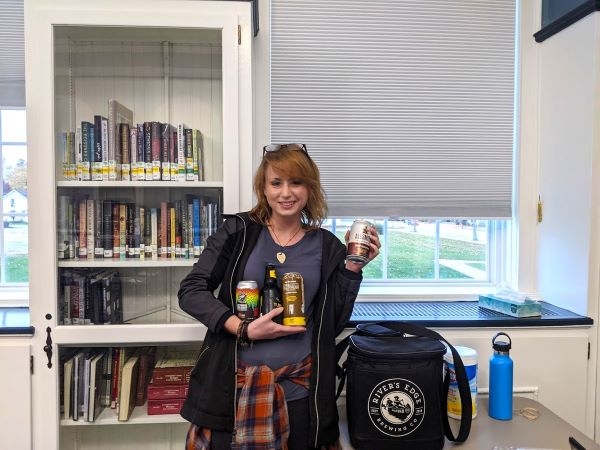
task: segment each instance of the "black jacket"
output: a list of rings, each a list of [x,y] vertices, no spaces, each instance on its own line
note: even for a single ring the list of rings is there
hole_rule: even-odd
[[[263,227],[251,220],[246,212],[228,217],[223,226],[209,238],[206,247],[191,271],[181,283],[178,297],[181,308],[208,327],[198,361],[191,375],[188,395],[180,414],[187,420],[201,427],[231,432],[235,424],[237,352],[236,337],[223,330],[223,324],[234,312],[236,284],[242,279],[245,265]],[[338,437],[338,416],[335,397],[336,377],[335,338],[344,328],[349,320],[363,275],[345,269],[345,246],[330,231],[319,229],[323,236],[321,282],[313,310],[314,332],[312,340],[312,369],[309,398],[310,412],[310,431],[309,442],[315,447],[334,442]],[[213,293],[218,289],[217,300]]]

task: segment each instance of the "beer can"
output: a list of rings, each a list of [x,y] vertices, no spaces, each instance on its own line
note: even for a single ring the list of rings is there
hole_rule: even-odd
[[[283,325],[300,326],[306,326],[306,321],[304,313],[304,288],[302,274],[295,272],[288,272],[283,275],[282,280],[282,298],[284,310],[283,313]]]
[[[257,281],[240,281],[236,288],[236,313],[239,318],[243,320],[246,319],[254,319],[260,316],[259,299],[259,291]]]
[[[368,257],[370,250],[370,228],[372,227],[372,223],[366,220],[358,219],[353,222],[350,231],[347,252],[347,259],[354,262],[364,264],[368,261]]]

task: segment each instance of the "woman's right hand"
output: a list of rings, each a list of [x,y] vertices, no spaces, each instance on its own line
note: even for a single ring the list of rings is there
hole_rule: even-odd
[[[273,339],[288,335],[301,333],[306,331],[306,328],[301,326],[292,326],[284,325],[274,322],[274,318],[283,313],[283,307],[278,307],[252,321],[248,326],[247,332],[249,340],[258,340]]]

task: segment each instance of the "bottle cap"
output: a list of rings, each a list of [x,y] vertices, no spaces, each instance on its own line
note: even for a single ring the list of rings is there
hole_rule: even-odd
[[[508,352],[511,348],[511,343],[512,343],[510,338],[506,333],[500,332],[495,335],[492,340],[493,348],[494,350],[502,352]],[[496,341],[496,339],[500,336],[504,336],[508,338],[508,342],[504,341]]]

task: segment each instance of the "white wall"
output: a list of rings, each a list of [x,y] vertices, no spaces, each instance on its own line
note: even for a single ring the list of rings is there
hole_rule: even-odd
[[[522,239],[536,240],[535,273],[530,274],[532,282],[542,298],[554,304],[593,318],[596,324],[589,330],[590,356],[587,367],[586,432],[590,435],[596,430],[596,440],[600,442],[600,417],[596,406],[599,399],[597,381],[598,343],[598,309],[600,261],[600,181],[599,176],[600,158],[600,82],[598,53],[600,49],[600,13],[595,12],[530,49],[523,63],[531,76],[528,83],[521,84],[523,91],[532,90],[534,95],[524,98],[529,101],[529,112],[522,111],[521,122],[523,131],[530,134],[532,146],[538,159],[537,167],[531,164],[531,177],[538,180],[538,192],[543,202],[543,218],[532,235],[521,234]]]
[[[589,272],[589,257],[591,236],[591,214],[594,209],[592,200],[594,144],[593,140],[595,123],[599,120],[594,113],[595,61],[594,41],[597,15],[592,14],[540,44],[540,164],[539,168],[540,194],[544,204],[544,220],[538,226],[539,237],[538,282],[540,294],[556,305],[570,309],[580,314],[588,314],[588,287],[591,275],[596,280],[596,275]]]
[[[31,410],[31,379],[29,366],[30,350],[30,337],[16,338],[4,338],[0,343],[0,386],[0,448],[15,450],[30,450],[32,441]]]

